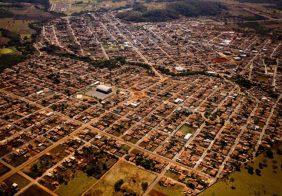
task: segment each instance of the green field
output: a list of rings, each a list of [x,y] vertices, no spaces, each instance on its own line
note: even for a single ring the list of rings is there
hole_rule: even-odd
[[[75,174],[75,177],[70,181],[69,181],[67,185],[61,184],[55,192],[61,196],[66,196],[71,195],[73,196],[80,195],[85,191],[98,180],[93,177],[88,177],[85,173],[81,171],[77,171]]]
[[[0,55],[2,55],[11,54],[15,52],[16,51],[10,48],[3,48],[1,49],[0,50]]]
[[[194,128],[191,126],[185,123],[186,124],[184,124],[177,130],[180,131],[185,135],[189,133],[192,134],[195,132],[195,128]]]
[[[259,156],[251,163],[248,165],[254,168],[254,173],[250,174],[246,168],[242,168],[240,172],[235,172],[230,175],[228,179],[222,180],[218,182],[208,189],[199,195],[206,196],[222,196],[229,195],[227,196],[248,195],[281,195],[282,191],[281,181],[282,179],[282,174],[281,170],[282,158],[281,153],[278,154],[277,151],[278,147],[272,150],[274,156],[272,159],[266,156],[266,153],[264,153]],[[256,168],[260,170],[261,172],[260,176],[255,173]],[[264,165],[263,169],[259,168],[259,163]],[[282,147],[280,143],[280,151]]]
[[[100,195],[106,196],[117,195],[123,195],[122,192],[115,192],[114,187],[114,186],[117,181],[122,179],[125,182],[122,184],[122,188],[128,190],[133,191],[138,195],[142,195],[143,191],[141,185],[142,182],[146,182],[150,185],[156,177],[156,175],[150,172],[137,167],[127,162],[123,161],[120,161],[114,165],[112,169],[104,176],[101,179],[86,195],[91,195],[95,196]]]

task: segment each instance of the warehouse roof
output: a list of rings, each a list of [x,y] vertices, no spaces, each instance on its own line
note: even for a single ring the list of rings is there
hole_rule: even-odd
[[[111,91],[112,88],[108,86],[104,85],[98,85],[97,88],[98,89],[105,92]]]

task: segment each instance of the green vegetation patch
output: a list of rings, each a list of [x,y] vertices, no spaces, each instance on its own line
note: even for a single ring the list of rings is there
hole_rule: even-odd
[[[63,196],[76,195],[80,195],[93,185],[93,184],[97,182],[97,180],[96,178],[87,176],[87,174],[81,171],[77,171],[75,174],[73,179],[66,184],[64,184],[60,185],[56,191],[59,195]]]
[[[179,175],[175,173],[170,171],[171,170],[167,170],[165,174],[165,176],[166,176],[177,181],[179,177]]]
[[[1,49],[0,50],[0,55],[2,55],[11,54],[15,52],[16,51],[10,48],[3,48]]]
[[[229,195],[227,196],[248,195],[279,195],[282,191],[281,181],[282,177],[281,167],[282,161],[282,146],[280,143],[278,147],[277,145],[272,151],[270,150],[260,155],[244,168],[242,168],[240,172],[236,172],[232,173],[229,177],[221,180],[208,189],[199,195],[208,196],[222,196]]]
[[[192,134],[195,132],[195,128],[194,128],[191,126],[185,123],[186,124],[184,124],[177,130],[180,131],[185,135],[189,133]]]
[[[150,172],[143,169],[137,167],[127,162],[121,160],[104,176],[102,178],[88,193],[91,195],[103,195],[107,196],[116,195],[123,195],[122,192],[132,193],[136,193],[138,195],[142,195],[148,186],[150,184],[151,184],[156,177],[156,175]]]
[[[6,68],[11,67],[11,66],[20,62],[25,59],[24,58],[24,57],[20,55],[11,55],[7,54],[9,55],[0,55],[0,63],[1,61],[0,68],[0,72]]]
[[[177,184],[170,186],[166,186],[168,187],[163,186],[158,183],[157,183],[154,188],[149,194],[151,196],[163,195],[170,196],[181,196],[186,194],[184,194],[185,188],[185,187],[178,184]]]
[[[138,22],[159,22],[171,20],[179,18],[181,16],[195,17],[202,16],[214,16],[220,13],[224,10],[227,9],[222,3],[209,1],[197,0],[184,0],[168,3],[163,8],[149,9],[144,5],[140,3],[135,3],[132,10],[127,11],[119,13],[117,16],[121,19],[129,21]]]

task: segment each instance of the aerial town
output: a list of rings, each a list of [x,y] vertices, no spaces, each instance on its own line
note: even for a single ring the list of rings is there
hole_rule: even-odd
[[[181,190],[181,195],[194,195],[198,194],[247,163],[281,139],[282,132],[281,109],[282,87],[281,56],[282,46],[281,42],[267,37],[237,31],[222,22],[207,17],[193,18],[182,17],[174,21],[153,23],[149,22],[137,23],[126,22],[116,17],[118,10],[102,12],[88,12],[78,15],[60,17],[44,24],[38,39],[34,44],[37,53],[22,62],[0,73],[0,190],[8,195],[31,195],[32,190],[44,195],[61,195],[74,181],[77,175],[83,175],[87,180],[78,195],[156,195],[157,187],[174,188]]]

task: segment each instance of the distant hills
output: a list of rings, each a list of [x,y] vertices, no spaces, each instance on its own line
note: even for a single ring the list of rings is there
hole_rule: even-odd
[[[0,2],[9,3],[31,3],[44,5],[44,7],[48,8],[49,6],[49,0],[0,0]]]
[[[132,10],[129,10],[118,14],[119,18],[124,20],[138,22],[157,22],[166,21],[179,18],[181,16],[195,17],[202,16],[213,16],[218,14],[227,8],[223,4],[219,2],[215,2],[200,0],[181,0],[183,1],[168,2],[163,8],[149,9],[144,5],[139,3],[135,3]]]
[[[275,6],[276,9],[280,9],[281,11],[282,7],[282,0],[237,0],[241,3],[257,3],[272,4],[270,5]]]

